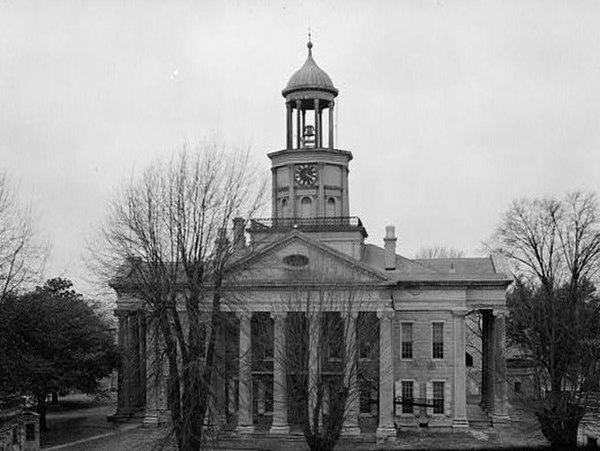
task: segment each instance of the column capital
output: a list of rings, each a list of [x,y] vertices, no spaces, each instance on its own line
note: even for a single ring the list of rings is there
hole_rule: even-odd
[[[351,319],[355,320],[358,318],[359,314],[359,312],[357,311],[345,311],[347,312],[342,312],[342,317],[346,318],[347,319]]]
[[[492,311],[492,315],[496,318],[501,318],[505,319],[508,314],[508,310],[506,309],[493,309]]]
[[[238,319],[241,320],[246,319],[251,319],[253,312],[249,311],[237,311],[233,312]]]
[[[386,319],[390,319],[394,317],[395,312],[394,310],[390,308],[385,308],[387,309],[379,310],[377,312],[377,317],[380,319],[384,318]]]
[[[469,310],[466,308],[455,308],[451,310],[453,316],[456,317],[464,317],[468,314]]]
[[[270,316],[275,319],[286,319],[288,312],[286,311],[272,311],[271,313],[270,311]]]

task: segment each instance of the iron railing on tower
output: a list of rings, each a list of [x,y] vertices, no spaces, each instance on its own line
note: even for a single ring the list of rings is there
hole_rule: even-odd
[[[355,216],[339,216],[339,217],[285,218],[266,218],[252,219],[247,230],[251,233],[256,233],[283,232],[295,229],[308,232],[327,231],[360,231],[366,237],[367,233],[360,219]]]

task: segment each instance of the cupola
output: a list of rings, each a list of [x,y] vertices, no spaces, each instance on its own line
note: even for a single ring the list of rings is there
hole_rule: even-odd
[[[301,68],[294,73],[282,93],[286,100],[287,118],[287,149],[305,149],[334,148],[334,100],[339,94],[328,74],[318,66],[313,57],[312,52],[313,45],[309,35],[307,59]],[[325,134],[323,120],[323,111],[327,111],[328,117],[327,130],[328,140],[326,144],[323,138]],[[296,116],[296,123],[294,127],[294,116]]]

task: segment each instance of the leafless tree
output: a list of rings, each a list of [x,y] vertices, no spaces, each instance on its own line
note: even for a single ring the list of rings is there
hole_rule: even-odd
[[[0,303],[6,297],[34,280],[42,271],[47,253],[47,247],[36,238],[32,225],[31,216],[31,208],[20,203],[7,175],[0,173]]]
[[[416,259],[424,259],[447,258],[460,258],[464,256],[464,253],[460,250],[455,248],[449,247],[442,245],[437,244],[430,247],[422,247],[419,251],[415,256]]]
[[[287,307],[286,338],[287,345],[282,353],[273,357],[281,361],[288,376],[289,400],[294,404],[295,420],[301,423],[306,442],[311,450],[333,450],[343,432],[359,433],[360,396],[359,383],[370,393],[378,382],[379,328],[376,313],[365,311],[368,293],[358,282],[339,280],[339,276],[329,274],[325,264],[317,265],[305,273],[295,270],[294,286],[282,302]]]
[[[596,195],[574,192],[560,200],[553,198],[519,200],[514,202],[505,214],[490,244],[510,258],[514,265],[518,280],[509,296],[510,314],[507,325],[508,338],[527,352],[528,356],[547,371],[552,394],[547,409],[539,412],[542,427],[550,440],[574,441],[579,421],[584,411],[578,403],[585,396],[572,396],[578,389],[584,394],[599,377],[596,369],[600,348],[597,337],[599,304],[594,285],[600,266],[600,230],[599,205]]]
[[[111,280],[113,285],[130,290],[135,297],[143,301],[160,331],[168,364],[167,402],[178,447],[182,450],[199,450],[203,445],[207,425],[210,421],[211,396],[218,358],[216,349],[226,316],[223,312],[223,289],[227,275],[226,268],[242,235],[229,240],[226,233],[234,218],[250,218],[261,207],[265,177],[257,176],[247,152],[235,152],[213,142],[206,142],[193,152],[185,149],[166,163],[157,163],[147,168],[140,177],[125,184],[110,203],[108,218],[103,228],[104,248],[96,251],[99,261],[98,270]]]

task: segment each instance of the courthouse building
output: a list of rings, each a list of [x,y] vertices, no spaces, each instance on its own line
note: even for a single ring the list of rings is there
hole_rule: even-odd
[[[235,264],[240,270],[236,282],[240,299],[231,305],[235,333],[220,347],[239,357],[237,364],[228,367],[221,387],[222,399],[216,405],[239,432],[252,433],[260,419],[269,418],[268,430],[273,434],[288,433],[296,418],[294,402],[285,388],[291,376],[276,357],[285,345],[286,317],[305,311],[306,305],[282,301],[299,289],[299,279],[305,290],[318,290],[326,286],[329,292],[354,293],[352,302],[329,303],[352,332],[344,336],[360,341],[362,336],[353,329],[360,318],[368,318],[376,332],[375,343],[359,343],[359,365],[369,366],[377,380],[369,385],[361,375],[352,379],[360,396],[350,398],[348,409],[360,414],[347,416],[344,432],[357,434],[367,418],[375,425],[378,438],[395,436],[398,429],[419,427],[468,428],[465,315],[479,313],[482,327],[482,374],[480,382],[481,404],[493,422],[508,421],[507,402],[505,339],[506,290],[512,279],[504,260],[495,254],[484,258],[410,259],[397,253],[394,226],[386,227],[381,246],[367,242],[368,233],[359,218],[351,215],[349,194],[351,151],[336,148],[334,114],[338,92],[329,76],[315,63],[310,42],[305,64],[293,74],[284,90],[287,138],[283,149],[270,152],[272,217],[251,220],[245,231],[234,224],[234,236],[243,237]],[[150,327],[145,321],[141,304],[114,282],[118,297],[116,312],[120,320],[119,341],[134,358],[127,358],[121,368],[117,417],[139,414],[147,425],[166,419],[166,393],[150,374],[158,348],[149,342]],[[256,345],[266,339],[273,343],[270,352]],[[319,327],[308,317],[308,334]]]

